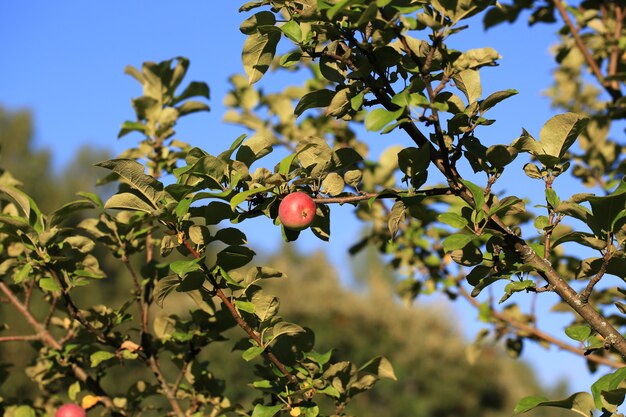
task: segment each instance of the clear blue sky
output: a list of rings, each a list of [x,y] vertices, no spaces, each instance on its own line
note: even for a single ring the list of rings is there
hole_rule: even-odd
[[[244,17],[237,12],[239,1],[212,2],[195,0],[176,2],[159,0],[143,1],[67,1],[58,2],[0,1],[0,33],[2,56],[0,71],[0,104],[14,110],[28,108],[35,114],[36,146],[49,148],[53,151],[55,166],[61,166],[71,159],[78,147],[85,143],[110,148],[117,153],[137,142],[135,136],[116,141],[120,124],[134,116],[129,100],[141,94],[139,85],[122,71],[126,65],[140,66],[144,60],[158,61],[181,55],[190,58],[191,64],[187,80],[207,81],[212,89],[211,113],[193,115],[183,120],[177,131],[180,139],[213,152],[222,150],[244,131],[221,123],[224,110],[222,100],[228,88],[228,75],[242,71],[240,53],[245,37],[237,30]],[[486,33],[477,25],[454,40],[451,45],[458,49],[492,46],[503,56],[500,67],[483,69],[483,94],[509,88],[519,89],[520,93],[495,109],[491,116],[498,120],[494,126],[478,133],[488,143],[509,143],[520,134],[522,126],[537,136],[542,125],[553,113],[541,92],[549,86],[553,61],[548,48],[556,39],[552,32],[556,26],[527,31],[525,21],[512,26],[501,26]],[[568,379],[572,390],[585,390],[590,384],[584,361],[567,353],[549,353],[528,343],[524,356],[548,384],[562,378]],[[351,217],[351,207],[333,207],[331,243],[323,245],[307,231],[298,244],[305,250],[323,248],[328,251],[345,279],[349,278],[348,258],[344,251],[359,233],[360,225]],[[261,219],[246,229],[252,247],[262,251],[276,248],[280,242],[280,231]],[[526,160],[522,157],[515,173],[505,178],[499,187],[520,195],[538,184],[529,183],[519,168]],[[481,327],[475,321],[476,313],[461,307],[454,307],[462,317],[459,325],[469,337]],[[400,140],[399,134],[371,137],[374,154]],[[282,88],[281,79],[268,77],[260,83],[267,89]],[[553,329],[562,329],[563,322],[551,319],[546,323]],[[563,195],[570,195],[577,191],[563,189]]]

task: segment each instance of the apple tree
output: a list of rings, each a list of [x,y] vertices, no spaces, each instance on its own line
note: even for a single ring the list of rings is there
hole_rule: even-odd
[[[591,417],[595,410],[615,416],[624,399],[624,290],[611,284],[612,277],[625,278],[626,206],[625,147],[610,138],[612,125],[626,117],[623,90],[625,52],[624,6],[614,1],[585,1],[569,8],[560,0],[498,4],[490,0],[429,1],[395,0],[261,0],[244,3],[242,63],[245,74],[233,76],[225,120],[250,129],[215,156],[176,138],[175,127],[181,117],[208,109],[209,87],[203,82],[183,80],[190,62],[182,57],[125,69],[143,87],[143,94],[131,101],[137,118],[123,123],[119,136],[141,135],[142,141],[116,158],[97,164],[109,173],[101,183],[118,183],[118,191],[104,200],[89,192],[47,215],[6,171],[0,179],[2,193],[0,295],[30,326],[33,334],[4,336],[2,340],[30,343],[38,352],[28,374],[44,394],[37,404],[8,407],[7,416],[53,415],[64,395],[92,412],[118,416],[135,415],[215,416],[236,414],[256,417],[346,415],[346,406],[354,396],[371,389],[381,378],[396,379],[392,364],[382,355],[362,363],[334,360],[330,352],[317,352],[312,331],[279,315],[279,299],[264,288],[265,281],[285,278],[281,271],[254,263],[254,253],[239,225],[254,219],[271,222],[287,242],[297,240],[305,227],[324,242],[331,234],[330,209],[353,213],[369,227],[348,251],[355,253],[372,246],[384,254],[399,275],[398,295],[409,303],[423,293],[442,292],[454,300],[468,300],[486,326],[478,336],[473,355],[489,340],[501,341],[513,354],[520,354],[525,343],[551,344],[586,358],[591,370],[602,370],[589,392],[575,393],[566,399],[522,398],[514,411],[522,413],[539,406],[563,407]],[[496,50],[481,45],[465,51],[453,50],[447,43],[481,20],[486,28],[517,19],[526,8],[531,11],[530,24],[560,24],[555,81],[549,92],[555,106],[565,111],[546,120],[540,132],[526,132],[520,119],[520,135],[500,144],[483,140],[494,121],[486,113],[518,92],[513,89],[484,92],[481,83],[501,58]],[[244,365],[253,361],[257,378],[248,382],[259,394],[252,407],[231,403],[199,352],[237,327],[242,338],[236,347]],[[84,286],[96,286],[105,276],[97,255],[103,247],[126,268],[133,284],[132,297],[119,305],[79,305],[73,295]],[[571,323],[560,336],[539,329],[534,308],[550,292],[559,298],[555,309],[571,313]],[[266,74],[292,70],[307,75],[303,85],[269,93],[255,86]],[[155,307],[182,293],[196,305],[188,317],[154,314]],[[502,184],[507,178],[533,184],[543,197],[529,205],[525,195],[508,194]],[[390,132],[406,137],[408,146],[390,146],[375,159],[369,155],[368,140],[384,140]],[[569,195],[561,184],[567,176],[593,190]],[[36,315],[29,307],[35,296],[48,303],[46,312]],[[138,370],[137,377],[113,377],[121,365]],[[78,211],[84,218],[75,226],[67,221]],[[304,208],[288,206],[290,199],[304,204]]]

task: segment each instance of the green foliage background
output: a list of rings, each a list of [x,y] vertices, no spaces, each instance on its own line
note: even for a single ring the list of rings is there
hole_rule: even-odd
[[[471,366],[466,356],[468,344],[457,327],[446,318],[450,313],[444,305],[435,305],[404,307],[393,298],[393,273],[385,267],[375,252],[371,251],[355,256],[353,268],[361,283],[353,291],[341,285],[333,267],[322,252],[307,254],[298,253],[292,244],[285,244],[278,253],[269,256],[264,262],[287,274],[287,279],[271,283],[266,288],[280,298],[283,315],[292,321],[316,330],[316,344],[320,351],[332,350],[336,359],[350,359],[361,363],[380,353],[387,355],[394,365],[398,381],[385,381],[375,390],[355,399],[348,409],[351,414],[366,417],[384,416],[447,417],[455,416],[478,417],[507,417],[520,397],[547,391],[535,378],[530,368],[521,362],[509,358],[495,347],[484,349],[482,360]],[[53,172],[50,162],[52,156],[49,150],[35,150],[32,143],[33,121],[30,113],[24,111],[13,113],[1,108],[0,141],[2,163],[45,208],[57,207],[81,190],[93,189],[100,173],[90,166],[109,157],[107,150],[86,147],[77,154],[74,161],[59,173]],[[26,402],[38,399],[38,388],[24,372],[30,364],[31,348],[19,343],[2,343],[0,347],[0,357],[13,366],[3,370],[11,374],[0,388],[0,396]],[[78,305],[115,305],[131,291],[126,271],[119,263],[103,254],[104,268],[111,278],[77,290]],[[200,357],[208,362],[216,378],[228,381],[248,381],[254,379],[254,363],[244,364],[231,350],[242,335],[235,329],[229,333],[231,340],[212,344]],[[168,299],[162,309],[155,306],[153,314],[175,314],[187,318],[195,303],[182,294]],[[109,386],[125,385],[125,374],[148,376],[142,367],[130,363],[113,369],[105,381]],[[0,319],[9,325],[13,333],[26,334],[30,329],[6,303],[0,303]],[[253,390],[245,384],[230,383],[225,392],[232,400],[250,404],[254,396]],[[44,315],[46,304],[36,299],[32,308],[36,315]],[[553,387],[554,395],[561,395],[564,387]],[[162,398],[152,397],[155,405],[163,402]],[[97,189],[104,193],[111,192],[105,187]],[[548,415],[560,415],[553,410]]]

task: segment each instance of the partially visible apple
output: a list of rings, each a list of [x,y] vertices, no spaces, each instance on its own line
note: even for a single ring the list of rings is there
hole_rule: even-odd
[[[303,230],[310,226],[315,217],[316,205],[312,198],[304,192],[295,192],[286,196],[281,202],[279,206],[279,218],[284,227],[289,229],[298,231]]]
[[[68,403],[63,405],[59,408],[55,414],[55,417],[86,417],[86,412],[83,408],[76,404]]]

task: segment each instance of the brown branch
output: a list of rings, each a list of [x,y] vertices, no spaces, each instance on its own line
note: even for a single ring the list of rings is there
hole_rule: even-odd
[[[65,282],[59,276],[55,269],[48,267],[47,269],[55,280],[58,283],[62,290],[61,292],[70,317],[76,320],[98,339],[99,342],[111,346],[117,347],[117,345],[111,341],[109,339],[102,331],[94,327],[85,317],[81,311],[74,303],[69,294],[69,290]]]
[[[159,361],[157,357],[151,354],[148,358],[148,362],[150,367],[158,381],[164,394],[170,405],[174,413],[179,417],[185,417],[185,414],[177,401],[175,392],[172,389],[166,379],[161,369]]]
[[[603,257],[603,261],[597,274],[589,280],[584,290],[582,290],[578,296],[581,303],[587,304],[590,297],[596,284],[600,281],[606,272],[611,256],[608,250]]]
[[[214,276],[203,265],[203,269],[209,282],[213,285],[215,295],[219,298],[229,311],[239,326],[247,333],[250,338],[256,342],[258,346],[263,346],[263,343],[259,334],[252,329],[239,313],[234,305],[222,290]],[[269,347],[266,347],[263,353],[266,358],[279,369],[280,372],[292,382],[297,382],[296,378],[274,354]],[[202,256],[193,247],[187,239],[183,239],[183,244],[192,255],[194,258],[198,259]]]
[[[48,313],[45,318],[43,322],[42,321],[43,326],[47,328],[56,310],[56,306],[58,301],[58,296],[55,294],[53,294],[52,299]]]
[[[527,333],[540,340],[547,342],[564,350],[575,354],[595,363],[608,366],[614,368],[620,368],[626,366],[624,362],[617,362],[601,356],[595,355],[585,355],[585,351],[569,344],[547,333],[525,323],[513,319],[491,308],[490,313],[492,317],[513,327],[520,331]],[[480,309],[480,303],[475,299],[460,285],[458,288],[460,294],[474,307]]]
[[[0,281],[0,291],[6,296],[9,301],[26,320],[36,333],[39,338],[48,346],[56,350],[62,351],[63,347],[32,314],[25,305],[20,302],[20,301],[11,290],[4,282]],[[111,399],[96,380],[91,377],[75,360],[70,359],[70,367],[75,377],[86,385],[90,391],[100,397],[100,400],[105,407],[113,411],[113,415],[120,416],[120,413],[115,411],[115,407]]]
[[[568,27],[574,39],[576,45],[582,54],[591,71],[599,82],[611,96],[614,101],[622,97],[621,91],[612,87],[611,83],[606,81],[604,76],[601,71],[600,67],[594,59],[591,53],[584,43],[578,29],[574,24],[567,13],[565,6],[562,0],[552,0],[552,2],[559,12],[564,22]]]
[[[360,195],[353,195],[341,197],[321,197],[312,199],[314,202],[322,204],[329,204],[336,203],[341,204],[358,202],[368,200],[372,198],[398,198],[398,195],[393,193],[384,193],[364,193]],[[446,195],[452,194],[452,190],[447,187],[443,188],[434,188],[414,191],[415,194],[423,195],[427,196]]]
[[[620,39],[623,26],[624,13],[624,9],[616,2],[613,6],[615,10],[615,18],[616,24],[615,31],[613,35],[615,44],[613,46],[609,60],[608,75],[611,76],[615,76],[617,73],[617,71],[620,55],[619,39]],[[619,91],[620,89],[618,80],[612,81],[612,86],[614,89]]]
[[[4,342],[25,341],[30,341],[41,340],[41,336],[37,334],[38,335],[24,335],[4,336],[0,337],[0,343]]]
[[[504,240],[508,248],[512,248],[520,257],[523,263],[534,267],[539,275],[546,280],[558,295],[594,329],[603,337],[608,345],[613,346],[622,357],[626,359],[626,340],[620,332],[612,325],[608,321],[591,303],[583,303],[579,298],[577,293],[573,289],[547,261],[539,257],[534,251],[524,240],[512,233],[500,219],[495,215],[490,218],[503,230],[508,230]]]
[[[524,263],[535,268],[538,274],[547,281],[550,287],[576,312],[603,337],[608,345],[613,346],[626,360],[626,340],[616,328],[610,324],[602,314],[598,312],[594,306],[588,303],[582,303],[579,299],[577,293],[572,288],[549,263],[536,254],[532,248],[521,238],[514,233],[495,213],[489,217],[491,227],[503,234],[506,246],[518,254]],[[460,197],[471,206],[476,206],[472,196],[468,189],[460,184],[461,176],[455,167],[448,168],[441,157],[424,135],[412,122],[405,122],[400,127],[405,130],[418,146],[431,146],[431,160],[435,165],[445,176],[454,193]],[[397,108],[386,94],[381,93],[380,89],[372,90],[380,101],[389,111]],[[486,203],[482,208],[487,214],[490,208]],[[552,0],[562,8],[564,4],[559,0]],[[582,42],[577,31],[573,28],[580,42]],[[571,22],[565,13],[566,18]]]
[[[148,309],[148,305],[146,304],[142,294],[144,293],[141,284],[139,277],[134,268],[130,262],[129,258],[127,253],[124,253],[121,259],[123,264],[129,272],[131,276],[133,282],[134,288],[135,298],[139,311],[141,318],[141,329],[143,333],[148,333],[148,314],[146,310]]]

